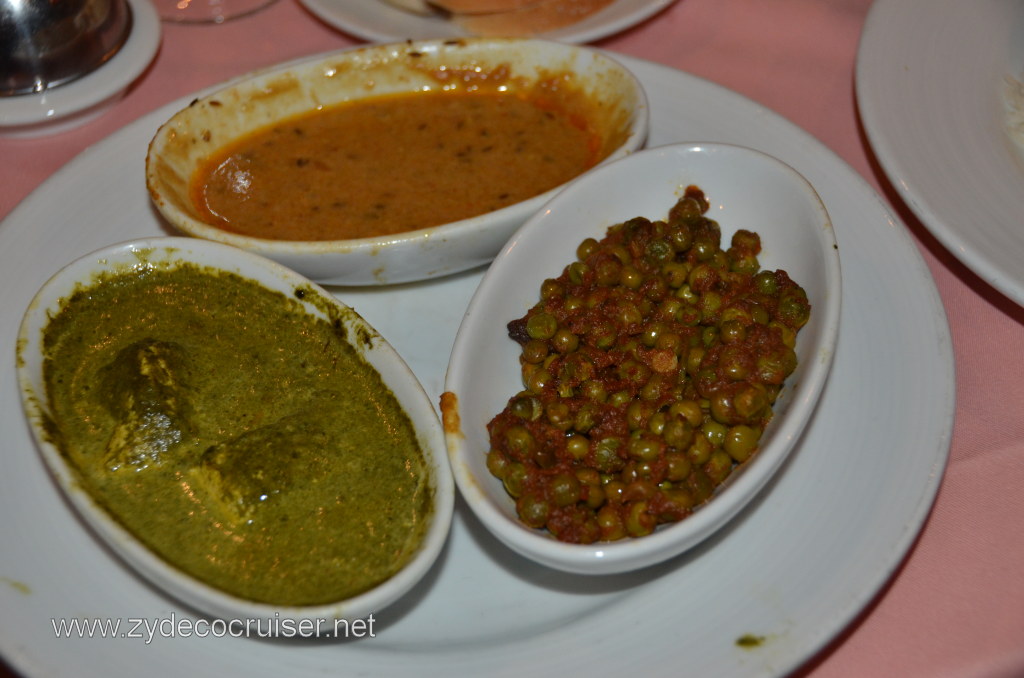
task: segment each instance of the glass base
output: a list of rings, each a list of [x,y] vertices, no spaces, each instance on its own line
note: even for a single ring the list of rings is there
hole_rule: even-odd
[[[264,9],[278,0],[153,0],[159,16],[161,20],[170,23],[222,23],[228,20],[248,15]]]

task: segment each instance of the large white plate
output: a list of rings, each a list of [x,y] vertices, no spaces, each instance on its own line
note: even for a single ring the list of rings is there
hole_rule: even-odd
[[[387,41],[467,36],[466,32],[453,23],[438,16],[424,16],[399,9],[381,0],[299,0],[307,9],[326,23],[349,34],[371,41]],[[676,0],[617,0],[599,12],[573,25],[536,36],[571,43],[586,43],[614,34],[647,19]]]
[[[931,232],[972,271],[1020,305],[1024,303],[1024,149],[1008,134],[1006,120],[1005,77],[1024,78],[1024,4],[1010,0],[877,0],[870,10],[859,47],[856,74],[857,99],[865,129],[880,163],[903,200]]]
[[[397,607],[376,614],[375,637],[346,642],[276,642],[231,637],[55,639],[52,620],[72,617],[116,620],[124,634],[136,618],[166,630],[191,614],[138,580],[84,530],[49,478],[29,439],[18,401],[12,360],[17,321],[33,293],[55,269],[83,253],[117,240],[161,234],[162,225],[148,202],[141,174],[146,145],[159,124],[190,97],[145,116],[82,154],[40,187],[0,226],[0,343],[0,428],[4,433],[0,500],[0,651],[26,675],[81,675],[87,670],[108,678],[186,674],[263,676],[308,675],[524,676],[676,674],[775,676],[791,670],[822,647],[867,604],[901,561],[929,511],[948,456],[954,409],[953,361],[948,326],[930,275],[905,230],[863,180],[817,141],[781,118],[730,91],[671,69],[624,57],[651,95],[652,145],[685,140],[723,141],[754,146],[790,163],[817,187],[834,221],[845,271],[842,328],[831,377],[817,413],[787,465],[753,505],[709,543],[660,567],[628,575],[594,578],[567,575],[530,564],[498,543],[459,505],[449,547],[425,583]],[[337,289],[337,294],[389,338],[434,397],[439,396],[454,335],[482,272],[476,271],[440,281],[373,290]],[[755,647],[741,647],[736,640],[748,635],[764,639]]]

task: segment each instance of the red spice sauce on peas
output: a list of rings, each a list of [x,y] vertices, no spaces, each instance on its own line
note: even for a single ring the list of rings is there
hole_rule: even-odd
[[[523,317],[508,323],[509,336],[520,344],[524,387],[489,424],[488,467],[515,500],[520,520],[565,542],[587,543],[647,535],[660,524],[681,521],[712,496],[717,486],[754,455],[783,383],[796,367],[795,337],[811,314],[806,292],[784,272],[759,269],[760,236],[740,229],[723,249],[719,224],[706,216],[708,202],[700,189],[691,185],[662,221],[635,218],[610,228],[603,240],[587,239],[577,249],[577,260],[541,286],[540,300]]]

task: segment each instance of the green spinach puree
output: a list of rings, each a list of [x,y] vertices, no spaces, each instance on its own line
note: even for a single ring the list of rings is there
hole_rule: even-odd
[[[298,605],[329,603],[363,592],[393,575],[410,559],[423,538],[432,509],[428,469],[410,420],[380,377],[347,340],[344,319],[324,320],[307,313],[298,301],[236,275],[184,264],[170,268],[142,265],[135,270],[109,274],[73,294],[45,330],[45,379],[52,421],[46,422],[50,437],[77,471],[82,487],[120,523],[169,563],[210,585],[245,599],[273,604]]]

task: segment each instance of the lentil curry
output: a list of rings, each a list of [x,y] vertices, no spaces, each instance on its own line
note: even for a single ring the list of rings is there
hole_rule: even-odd
[[[487,466],[515,500],[520,521],[566,542],[587,543],[648,535],[660,524],[682,520],[711,497],[717,486],[754,455],[781,388],[796,366],[795,338],[810,316],[806,292],[783,271],[759,270],[760,237],[752,231],[737,230],[723,250],[719,223],[705,216],[709,204],[700,188],[690,186],[662,221],[639,217],[611,227],[601,241],[588,237],[577,248],[577,260],[540,287],[540,299],[523,317],[508,323],[509,336],[522,346],[520,358],[524,387],[488,425],[490,439]]]
[[[577,176],[602,160],[602,142],[583,115],[563,109],[554,97],[501,91],[496,87],[409,93],[359,100],[304,114],[248,135],[220,150],[201,167],[192,184],[193,201],[204,220],[225,230],[263,239],[302,241],[340,240],[388,235],[439,225],[475,216],[534,197]]]
[[[146,267],[109,274],[71,295],[44,331],[44,377],[51,420],[46,423],[49,437],[76,471],[79,481],[95,502],[168,563],[225,592],[258,602],[287,605],[327,604],[363,592],[397,572],[414,554],[425,535],[432,505],[428,467],[408,416],[376,372],[349,342],[342,317],[330,321],[313,316],[296,300],[236,275],[182,263],[171,269]]]

